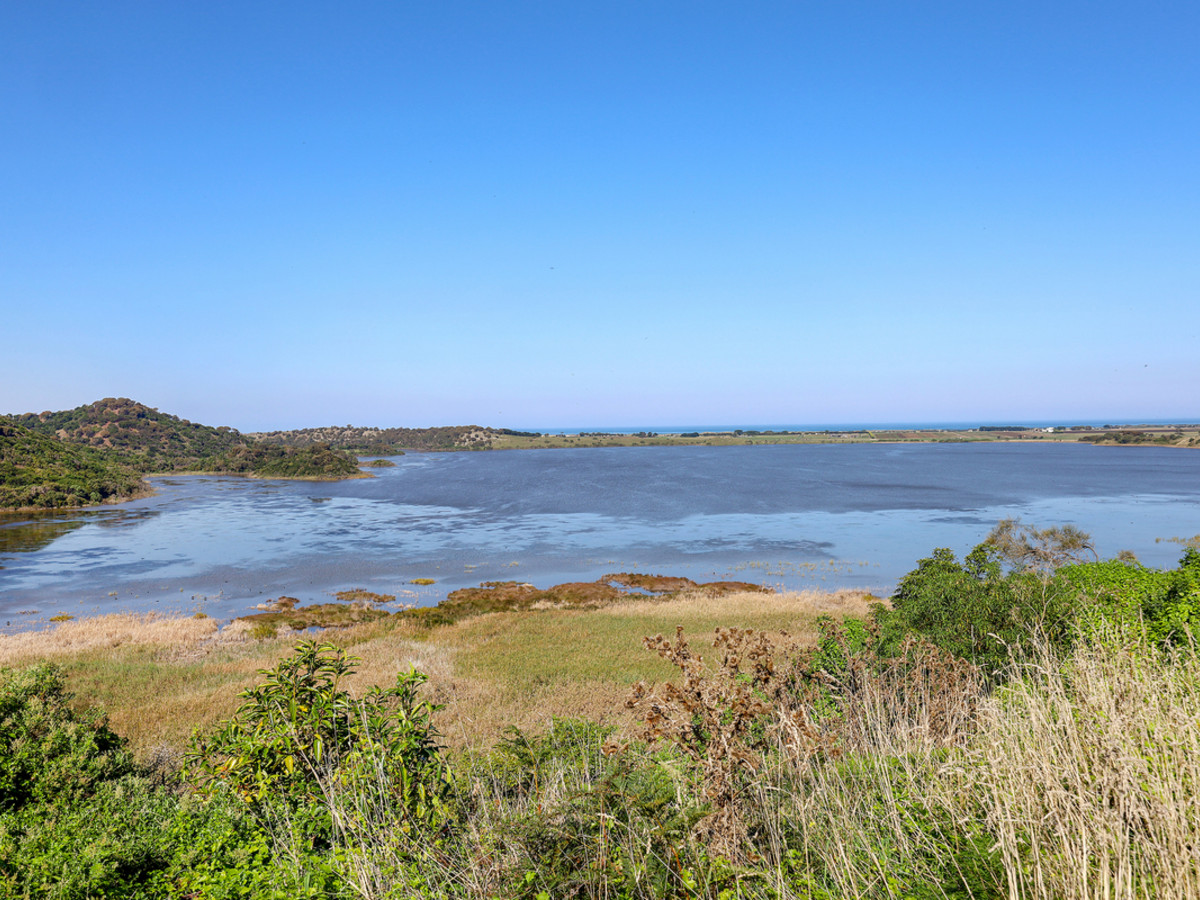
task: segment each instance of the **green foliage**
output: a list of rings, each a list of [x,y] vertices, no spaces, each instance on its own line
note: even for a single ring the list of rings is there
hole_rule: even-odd
[[[256,810],[229,794],[205,798],[187,797],[178,805],[168,824],[175,855],[160,880],[170,886],[169,896],[208,900],[290,900],[294,898],[333,898],[350,896],[343,879],[338,872],[338,861],[325,843],[312,840],[321,823],[312,821],[318,810],[313,806],[294,808],[282,800],[268,799]]]
[[[299,449],[287,447],[262,445],[236,447],[226,453],[205,462],[202,467],[210,471],[252,475],[260,477],[295,478],[342,478],[358,474],[358,468],[356,460],[343,452],[332,449],[326,445],[315,445]]]
[[[30,804],[73,802],[91,796],[101,784],[133,772],[133,760],[122,739],[109,729],[106,717],[95,709],[77,713],[69,704],[71,695],[66,691],[62,671],[54,665],[44,664],[20,670],[0,670],[0,812],[17,811]]]
[[[513,728],[491,754],[476,767],[506,808],[523,811],[498,823],[496,852],[514,860],[504,895],[524,898],[551,897],[640,897],[671,898],[700,896],[706,877],[699,870],[705,857],[689,848],[689,834],[706,809],[689,799],[693,786],[684,760],[668,755],[650,755],[642,748],[612,743],[612,728],[581,720],[555,719],[546,733],[531,736]]]
[[[1063,568],[1057,576],[1079,596],[1081,623],[1094,626],[1100,620],[1126,626],[1142,627],[1151,642],[1164,646],[1185,642],[1189,635],[1200,638],[1200,552],[1190,546],[1185,551],[1176,570],[1161,571],[1134,564],[1111,561],[1084,564]]]
[[[0,421],[0,509],[32,507],[46,509],[83,506],[130,496],[142,488],[140,474],[95,450],[68,444],[55,438],[35,433],[23,427]]]
[[[1068,647],[1074,636],[1075,597],[1058,582],[1048,581],[1031,572],[1002,573],[997,549],[981,543],[960,563],[949,549],[936,549],[931,557],[919,561],[917,568],[902,578],[892,597],[892,610],[878,609],[875,616],[882,634],[881,650],[894,653],[905,636],[914,633],[959,657],[972,661],[991,673],[999,673],[1033,634],[1042,634],[1054,647]]]
[[[382,759],[398,793],[397,808],[417,821],[432,819],[440,809],[446,786],[445,770],[431,716],[440,707],[418,698],[418,689],[427,678],[414,670],[398,674],[395,686],[385,690],[375,687],[362,699],[356,699],[341,687],[341,681],[355,669],[350,658],[332,644],[304,641],[273,669],[260,671],[266,680],[241,694],[244,701],[237,713],[210,737],[196,736],[187,757],[187,774],[208,795],[229,791],[246,801],[260,804],[269,798],[284,797],[300,803],[320,800],[331,781],[359,778],[359,767]]]
[[[18,813],[0,814],[0,896],[53,898],[58,899],[162,897],[162,879],[177,849],[170,827],[178,800],[166,791],[152,788],[144,779],[128,776],[119,780],[100,783],[91,796],[73,803],[66,796],[28,807]]]
[[[18,671],[0,670],[0,896],[72,898],[133,897],[166,866],[172,851],[161,833],[161,822],[170,817],[173,799],[164,792],[154,792],[135,773],[134,763],[122,739],[108,728],[105,717],[97,711],[75,712],[60,669],[47,663]]]
[[[905,637],[913,633],[994,673],[1001,672],[1035,635],[1043,636],[1055,652],[1067,651],[1080,633],[1096,633],[1104,623],[1143,628],[1149,640],[1164,647],[1200,635],[1200,551],[1188,547],[1177,570],[1152,570],[1130,559],[1067,563],[1085,553],[1094,553],[1088,536],[1070,526],[1038,530],[1006,519],[960,563],[949,549],[938,549],[901,580],[892,598],[892,610],[878,607],[873,614],[881,635],[880,651],[893,654]],[[1005,573],[1002,561],[1016,567]]]

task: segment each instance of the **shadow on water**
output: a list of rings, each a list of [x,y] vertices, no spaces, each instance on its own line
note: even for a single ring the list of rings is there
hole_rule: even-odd
[[[133,510],[83,510],[66,513],[61,511],[24,513],[13,515],[0,515],[0,554],[37,552],[46,548],[56,540],[88,524],[94,524],[102,528],[119,528],[133,525],[160,515],[162,511],[151,509]]]
[[[117,528],[131,526],[161,516],[161,510],[153,509],[138,509],[136,510],[107,510],[96,514],[93,524],[103,528]]]
[[[42,514],[21,514],[20,518],[12,517],[0,517],[0,553],[35,552],[46,547],[58,538],[79,528],[86,522],[83,518],[75,517],[64,519],[61,513],[52,513]]]

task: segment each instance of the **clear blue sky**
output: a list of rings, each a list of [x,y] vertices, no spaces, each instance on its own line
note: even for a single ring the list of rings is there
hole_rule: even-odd
[[[72,2],[12,0],[0,6],[0,413],[70,408],[104,396],[127,396],[196,421],[250,430],[327,424],[564,426],[939,420],[1200,418],[1200,4],[1189,2],[561,2]]]

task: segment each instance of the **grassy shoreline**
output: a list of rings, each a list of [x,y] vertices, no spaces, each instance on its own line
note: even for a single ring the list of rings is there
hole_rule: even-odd
[[[1155,446],[1200,447],[1200,423],[1177,426],[1123,426],[1118,429],[1033,430],[925,429],[898,430],[791,432],[763,432],[613,433],[554,434],[528,435],[499,434],[492,436],[490,449],[564,449],[593,447],[668,446],[727,446],[805,444],[957,443],[1023,442],[1080,443],[1102,439],[1106,447],[1111,436],[1113,445],[1118,443],[1116,436],[1122,432],[1135,431],[1145,433],[1151,439],[1179,434],[1180,438]]]
[[[391,900],[592,898],[596,900],[1096,900],[1190,900],[1200,894],[1200,663],[1200,552],[1189,539],[1177,570],[1153,570],[1129,560],[1077,560],[1090,552],[1089,536],[1065,526],[1041,530],[1007,521],[960,563],[947,549],[919,561],[884,606],[864,594],[734,592],[731,582],[675,591],[681,579],[625,574],[609,580],[672,591],[656,597],[605,594],[598,583],[560,585],[556,597],[511,582],[462,593],[444,616],[388,615],[316,635],[278,628],[269,638],[245,618],[225,627],[205,617],[107,616],[0,640],[0,896],[227,900],[237,897]]]
[[[67,671],[80,707],[101,705],[141,759],[165,750],[180,751],[194,728],[206,729],[233,712],[238,692],[254,684],[256,673],[282,655],[303,635],[332,640],[363,661],[350,686],[358,693],[388,682],[412,664],[430,677],[429,690],[448,705],[439,725],[459,748],[494,744],[508,725],[538,731],[556,717],[593,717],[628,727],[633,720],[622,706],[630,685],[641,679],[662,680],[671,669],[642,648],[642,638],[683,625],[690,633],[710,636],[724,625],[790,631],[808,642],[815,639],[818,616],[864,616],[874,598],[860,591],[778,593],[736,593],[715,597],[697,591],[664,599],[631,597],[574,608],[533,608],[481,613],[433,626],[400,613],[342,627],[303,632],[280,628],[274,636],[255,638],[252,619],[238,619],[225,625],[209,617],[117,613],[64,621],[40,630],[0,636],[0,668],[54,661]]]

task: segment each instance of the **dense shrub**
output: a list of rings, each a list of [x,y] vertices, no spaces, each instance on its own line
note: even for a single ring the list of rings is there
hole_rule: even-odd
[[[164,792],[152,790],[137,773],[126,743],[109,728],[105,716],[94,709],[79,713],[72,708],[61,669],[45,664],[15,671],[0,670],[0,896],[71,898],[136,897],[167,865],[171,855],[170,842],[163,834],[162,822],[170,819],[174,799]]]
[[[0,812],[17,811],[29,804],[66,803],[90,797],[103,783],[133,772],[133,760],[123,740],[108,727],[107,718],[96,709],[78,713],[68,704],[72,696],[66,691],[63,672],[56,665],[44,664],[20,670],[0,670]]]
[[[1162,571],[1124,562],[1110,561],[1069,566],[1059,571],[1057,578],[1069,586],[1079,599],[1082,619],[1086,622],[1101,619],[1127,626],[1143,626],[1150,640],[1164,646],[1186,641],[1189,635],[1200,638],[1200,552],[1190,546],[1185,552],[1177,569]]]
[[[974,662],[996,675],[1011,661],[1011,655],[1036,635],[1043,635],[1054,647],[1066,649],[1073,639],[1078,595],[1057,581],[1029,571],[1003,572],[997,550],[981,543],[960,563],[949,549],[936,549],[931,557],[919,561],[917,568],[902,578],[892,598],[892,609],[878,608],[875,615],[883,636],[882,650],[894,653],[905,636],[914,633],[962,658]]]

